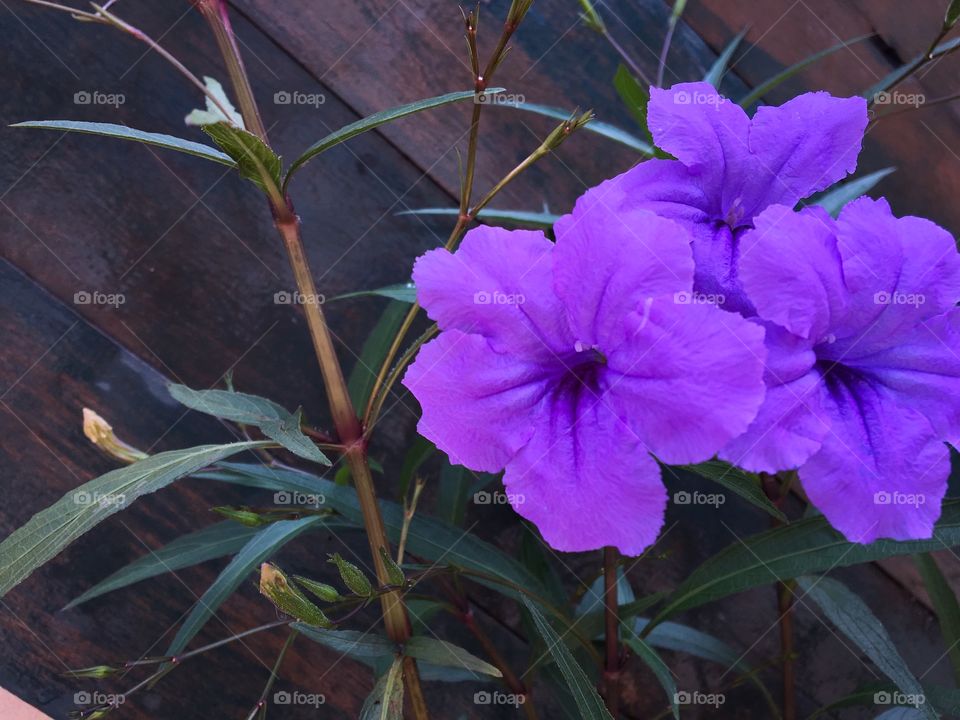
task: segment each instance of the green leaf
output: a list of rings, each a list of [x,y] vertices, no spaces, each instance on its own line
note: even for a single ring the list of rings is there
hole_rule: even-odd
[[[117,124],[63,120],[53,120],[51,121],[29,121],[17,123],[9,126],[15,128],[27,128],[46,129],[95,135],[135,141],[196,156],[234,168],[237,164],[230,156],[210,146],[164,134],[141,131]]]
[[[407,304],[413,304],[416,300],[416,286],[411,282],[407,282],[388,286],[376,289],[359,291],[343,294],[330,298],[329,302],[345,299],[353,298],[374,296],[385,297]],[[403,308],[404,314],[407,308]]]
[[[209,445],[160,453],[105,474],[77,488],[46,509],[35,515],[23,526],[15,531],[0,544],[0,599],[37,568],[51,559],[76,539],[107,518],[142,496],[156,491],[183,477],[226,457],[247,450],[270,446],[272,442],[239,442],[225,445]]]
[[[864,92],[863,97],[872,102],[878,94],[888,90],[914,71],[917,67],[927,61],[927,54],[921,54],[891,72]],[[960,36],[944,42],[936,46],[930,55],[930,59],[935,59],[955,51],[960,45]]]
[[[942,549],[960,545],[960,500],[948,500],[943,505],[941,518],[934,530],[934,538],[927,540],[903,541],[879,540],[867,545],[852,543],[831,527],[823,516],[811,517],[737,541],[703,563],[681,583],[652,621],[653,626],[675,614],[754,587],[794,578],[798,576],[873,561],[884,558]]]
[[[894,172],[896,168],[888,167],[861,177],[837,184],[818,197],[813,198],[808,204],[818,205],[823,208],[832,216],[836,218],[847,203],[867,193],[884,178]]]
[[[202,125],[203,131],[213,139],[219,147],[235,161],[241,176],[253,182],[263,190],[267,190],[266,176],[276,188],[280,188],[280,179],[282,167],[281,158],[257,136],[247,131],[224,122]]]
[[[182,652],[222,604],[260,564],[297,536],[312,528],[336,525],[336,521],[319,516],[312,516],[301,519],[278,521],[260,530],[234,557],[198,600],[175,636],[165,654],[173,656]]]
[[[434,455],[437,450],[434,444],[417,434],[410,445],[402,463],[399,476],[399,497],[406,497],[412,480],[422,465]]]
[[[828,577],[804,576],[797,578],[798,586],[804,591],[805,595],[817,603],[828,619],[862,651],[886,675],[891,679],[904,694],[918,698],[922,703],[918,709],[922,717],[936,720],[938,716],[925,701],[923,688],[901,657],[883,625],[861,599],[840,582]]]
[[[404,690],[402,658],[395,658],[387,672],[380,677],[371,693],[365,701],[360,714],[360,720],[403,720]]]
[[[679,720],[678,694],[676,684],[672,673],[669,668],[652,648],[637,636],[628,633],[624,641],[630,648],[652,671],[666,693],[670,704],[673,717]]]
[[[840,50],[844,49],[875,36],[875,33],[868,33],[836,44],[830,47],[815,53],[794,64],[757,86],[746,96],[739,101],[740,106],[748,109],[778,86],[796,74],[812,64]]]
[[[260,529],[227,521],[218,523],[180,537],[158,550],[150,552],[112,574],[65,606],[65,611],[92,599],[143,580],[238,552]]]
[[[477,94],[473,91],[456,92],[418,101],[375,113],[345,126],[328,135],[312,145],[291,165],[284,180],[284,190],[295,173],[305,164],[318,155],[334,146],[382,125],[419,112],[466,100],[473,99]],[[492,95],[503,92],[505,88],[490,88],[483,95]]]
[[[385,636],[370,632],[362,632],[350,630],[336,630],[322,629],[299,623],[295,623],[293,627],[310,639],[334,650],[338,653],[357,659],[372,659],[384,657],[391,657],[397,654],[398,648],[396,644]]]
[[[499,669],[475,656],[466,650],[456,645],[438,639],[421,636],[413,636],[404,644],[404,654],[435,665],[459,668],[496,677],[503,677]]]
[[[583,670],[576,662],[570,651],[536,606],[524,596],[522,600],[530,614],[549,652],[560,669],[573,696],[583,720],[613,720],[596,690]]]
[[[518,210],[506,210],[486,208],[478,212],[477,219],[488,224],[500,224],[528,228],[550,230],[560,216],[547,212],[538,212]],[[423,208],[402,211],[397,215],[431,216],[429,215],[456,217],[460,214],[458,208]],[[591,123],[586,126],[590,128]]]
[[[951,0],[950,4],[945,14],[944,25],[944,29],[949,28],[956,24],[960,16],[960,0]]]
[[[727,70],[730,61],[734,53],[741,43],[747,32],[747,28],[744,28],[730,41],[712,65],[704,77],[703,80],[718,89]]]
[[[407,306],[402,302],[390,302],[364,343],[359,356],[348,378],[348,391],[354,407],[364,409],[369,399],[378,372],[399,329],[408,310]],[[373,294],[382,294],[378,291],[372,291]]]
[[[653,146],[643,140],[628,132],[607,123],[594,120],[584,125],[584,129],[624,145],[641,154],[652,157],[656,154]],[[559,108],[538,104],[522,102],[501,104],[505,107],[510,107],[521,110],[560,120],[567,120],[572,116],[570,112]]]
[[[301,421],[300,411],[292,415],[273,401],[258,396],[227,390],[212,389],[206,390],[194,390],[183,385],[173,384],[167,386],[171,395],[188,408],[234,422],[259,428],[265,435],[300,457],[329,466],[331,462],[300,429]]]
[[[471,494],[474,476],[473,471],[459,465],[454,465],[444,458],[437,490],[437,497],[435,507],[435,514],[442,520],[454,526],[462,526],[465,519],[466,509]]]
[[[762,490],[757,480],[741,470],[723,461],[709,461],[695,465],[679,466],[684,469],[713,481],[721,485],[753,505],[761,509],[783,522],[787,522],[787,517],[777,508],[773,504]]]
[[[943,638],[947,647],[956,678],[960,683],[960,605],[954,592],[946,580],[933,557],[927,553],[915,555],[914,559],[923,579],[926,590],[935,609]]]
[[[647,114],[647,108],[650,98],[648,89],[643,87],[623,64],[619,64],[614,79],[614,87],[641,130],[643,141],[653,147],[653,141],[648,127]]]

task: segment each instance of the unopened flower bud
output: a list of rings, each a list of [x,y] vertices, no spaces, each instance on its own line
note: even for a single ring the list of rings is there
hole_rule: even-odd
[[[332,554],[329,561],[337,566],[344,584],[354,593],[362,597],[367,597],[371,595],[372,591],[372,585],[363,572],[355,565],[345,560],[338,554]]]
[[[86,437],[96,446],[109,455],[125,463],[131,463],[148,458],[147,454],[118,439],[114,433],[111,425],[94,411],[88,408],[83,408],[83,430]]]
[[[260,583],[259,587],[261,594],[265,595],[280,611],[306,624],[329,629],[333,624],[322,611],[315,605],[275,566],[264,562],[261,567]]]
[[[593,111],[589,110],[579,115],[579,108],[573,112],[570,118],[554,129],[547,137],[541,146],[542,152],[548,152],[557,149],[571,134],[584,126],[594,118]]]
[[[301,576],[294,576],[295,580],[308,591],[320,599],[326,602],[336,602],[342,599],[340,593],[333,586],[306,578]]]
[[[406,583],[406,579],[402,569],[386,551],[384,547],[380,547],[379,552],[386,568],[388,578],[391,585],[402,586]]]
[[[242,508],[236,508],[228,506],[217,506],[210,509],[215,512],[227,518],[235,521],[249,527],[258,527],[269,523],[263,517],[252,511]]]
[[[592,4],[591,0],[579,0],[582,8],[581,18],[585,25],[596,32],[605,32],[605,27],[604,22]]]
[[[108,666],[101,665],[80,669],[67,671],[64,675],[71,678],[89,678],[102,679],[111,676],[120,672],[120,668],[115,668]]]

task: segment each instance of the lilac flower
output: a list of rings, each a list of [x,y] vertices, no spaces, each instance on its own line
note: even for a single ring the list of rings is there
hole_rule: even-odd
[[[691,463],[711,458],[727,441],[746,430],[762,401],[763,328],[711,305],[690,303],[694,269],[689,237],[681,226],[647,212],[614,213],[592,189],[555,225],[556,246],[540,232],[481,227],[468,233],[457,253],[434,249],[418,260],[413,271],[419,299],[443,332],[423,348],[403,380],[423,406],[419,432],[448,454],[452,462],[479,471],[505,471],[503,480],[513,508],[536,525],[551,546],[577,552],[613,544],[626,554],[638,554],[655,540],[662,525],[667,496],[654,455],[665,463]]]
[[[808,497],[849,540],[867,543],[882,536],[899,540],[930,537],[946,490],[950,466],[947,442],[960,441],[960,269],[960,262],[953,236],[933,223],[917,217],[894,218],[886,202],[862,198],[847,205],[836,222],[817,207],[797,213],[782,205],[769,208],[755,219],[756,229],[742,235],[739,277],[766,330],[768,390],[764,404],[748,431],[725,448],[720,456],[749,470],[769,472],[796,467]]]
[[[651,159],[598,187],[611,207],[646,209],[683,224],[691,233],[696,264],[695,289],[701,293],[723,297],[725,309],[753,314],[738,280],[737,261],[742,234],[752,226],[754,217],[772,204],[792,205],[836,182],[855,169],[868,114],[864,98],[835,98],[824,92],[802,94],[779,107],[761,106],[751,120],[739,106],[722,97],[708,83],[684,83],[665,90],[652,88],[647,121],[656,144],[678,160]]]

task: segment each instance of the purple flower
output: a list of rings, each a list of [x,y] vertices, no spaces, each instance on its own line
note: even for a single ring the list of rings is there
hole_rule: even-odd
[[[755,219],[755,229],[741,236],[740,279],[766,330],[768,391],[763,406],[748,431],[725,448],[720,456],[749,470],[769,472],[796,467],[808,497],[849,540],[866,543],[883,536],[900,540],[930,537],[947,485],[950,466],[947,442],[960,440],[960,262],[953,236],[933,223],[917,217],[894,218],[886,202],[862,198],[847,205],[836,222],[816,207],[798,213],[783,205],[769,208]]]
[[[751,120],[739,106],[720,96],[708,83],[684,83],[665,90],[652,88],[647,121],[656,144],[678,160],[651,159],[598,187],[611,207],[646,209],[681,223],[692,233],[696,265],[695,290],[724,298],[723,308],[752,315],[752,307],[744,295],[738,279],[737,262],[743,233],[753,225],[753,218],[771,204],[792,205],[836,182],[855,169],[867,120],[866,102],[862,97],[836,98],[824,92],[803,94],[778,107],[761,106]]]
[[[555,225],[556,245],[539,232],[480,227],[469,232],[456,254],[436,249],[419,258],[413,271],[420,301],[443,332],[423,348],[403,380],[422,405],[419,432],[448,454],[452,462],[479,471],[505,471],[503,481],[514,509],[537,526],[553,548],[579,552],[612,544],[632,556],[653,543],[662,525],[667,496],[654,455],[666,464],[705,461],[749,425],[762,401],[763,329],[757,325],[711,305],[690,302],[694,267],[689,237],[681,226],[647,212],[614,213],[592,189]]]

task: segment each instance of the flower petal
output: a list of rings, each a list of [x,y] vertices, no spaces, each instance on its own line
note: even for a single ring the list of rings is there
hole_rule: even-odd
[[[599,347],[608,353],[625,340],[626,318],[646,297],[689,293],[692,289],[694,267],[689,235],[680,225],[645,211],[622,212],[613,210],[595,188],[578,199],[572,214],[561,217],[554,226],[557,239],[554,270],[556,292],[565,304],[573,333],[582,345]]]
[[[591,393],[568,386],[544,403],[542,415],[534,421],[536,430],[530,441],[507,466],[503,479],[510,501],[517,512],[535,524],[547,542],[555,549],[569,552],[594,550],[608,545],[615,546],[625,555],[638,555],[655,541],[662,526],[667,499],[657,463],[606,405]]]
[[[494,351],[486,338],[449,329],[422,347],[403,379],[403,385],[411,391],[420,403],[422,410],[418,431],[448,455],[452,463],[463,465],[477,471],[497,472],[523,447],[533,433],[529,418],[547,390],[542,367],[520,361],[516,357]]]
[[[709,304],[676,304],[673,297],[661,297],[648,302],[643,313],[632,316],[633,331],[628,341],[609,356],[607,401],[633,428],[642,442],[661,460],[669,464],[698,462],[710,458],[730,440],[745,431],[756,415],[764,396],[763,370],[765,355],[763,327]]]
[[[837,98],[824,91],[799,95],[780,106],[760,106],[752,119],[749,134],[749,147],[762,171],[755,180],[755,213],[772,204],[794,205],[801,199],[828,187],[855,170],[868,118],[866,101],[861,97]]]
[[[842,272],[842,264],[832,219],[817,208],[797,213],[787,206],[778,205],[767,209],[755,218],[755,228],[743,234],[740,245],[739,277],[744,289],[760,317],[804,338],[821,339],[832,325],[832,319],[841,316],[845,310],[847,293]]]
[[[436,249],[421,256],[414,265],[413,275],[419,301],[442,330],[454,329],[486,336],[495,349],[537,357],[572,345],[562,305],[554,293],[552,268],[553,244],[539,231],[518,230],[510,231],[500,228],[481,226],[468,232],[458,250],[452,254],[444,249]]]
[[[857,380],[832,378],[823,397],[823,404],[831,422],[831,430],[824,439],[821,449],[800,470],[800,479],[810,500],[847,539],[853,542],[868,543],[880,538],[903,540],[929,538],[939,514],[950,470],[949,452],[924,416],[916,411],[899,405],[887,392]]]

